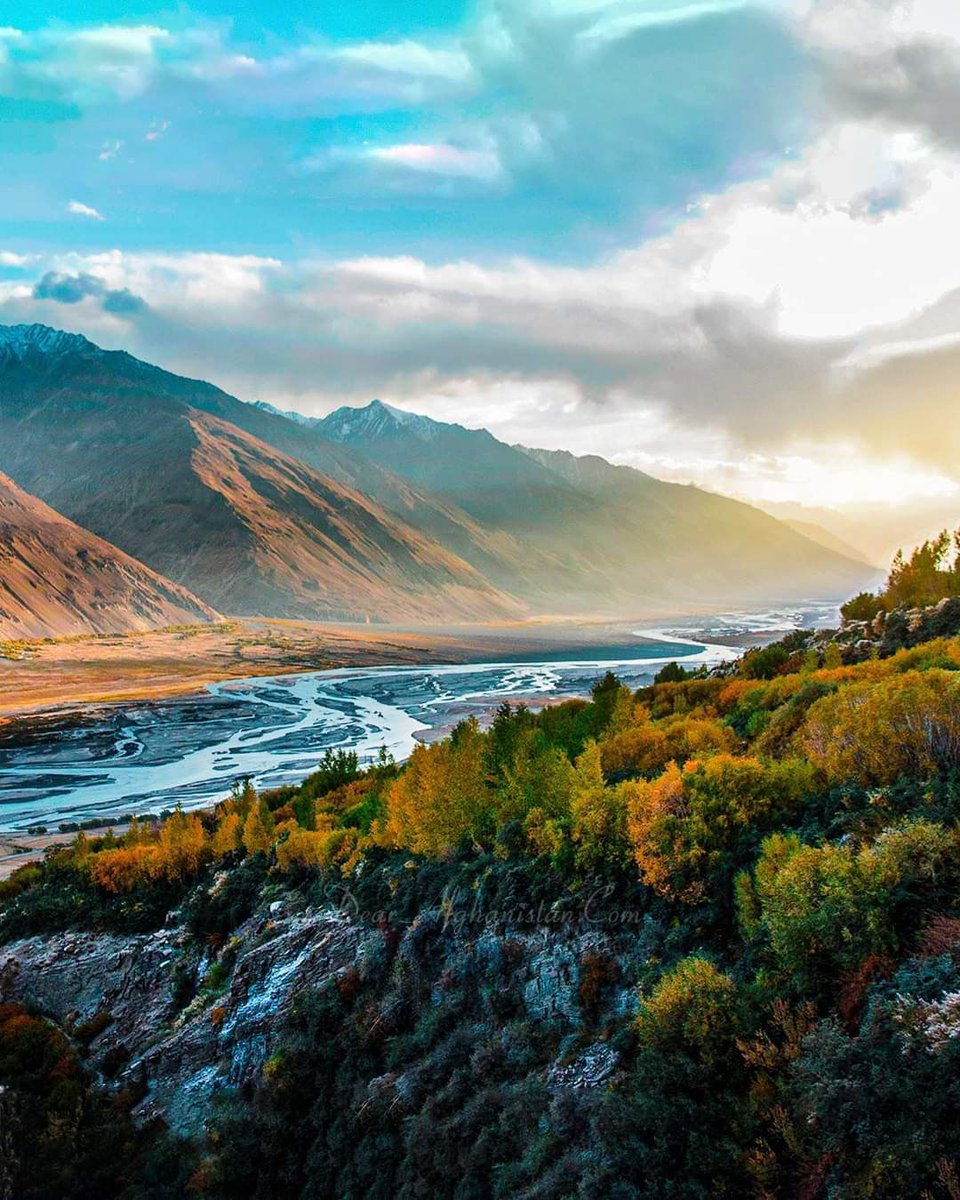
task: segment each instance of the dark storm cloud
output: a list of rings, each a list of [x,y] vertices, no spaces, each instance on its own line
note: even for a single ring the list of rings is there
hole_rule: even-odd
[[[33,297],[39,300],[48,300],[71,306],[89,298],[98,300],[103,311],[117,316],[134,316],[146,310],[146,302],[128,289],[109,289],[100,279],[85,273],[71,275],[51,271],[46,273],[34,286]]]

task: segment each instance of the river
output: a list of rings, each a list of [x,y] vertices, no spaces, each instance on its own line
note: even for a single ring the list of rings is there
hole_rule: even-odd
[[[633,688],[646,684],[664,663],[676,660],[689,667],[715,664],[736,656],[740,650],[708,642],[710,634],[736,640],[730,632],[763,627],[761,614],[735,614],[712,623],[643,631],[643,640],[568,654],[563,660],[334,670],[228,682],[210,686],[201,694],[162,701],[100,706],[84,714],[40,724],[34,735],[0,746],[0,833],[21,832],[33,826],[158,812],[180,803],[186,808],[208,805],[228,795],[234,781],[249,776],[259,788],[298,781],[311,771],[327,747],[355,750],[363,761],[372,761],[383,748],[399,761],[409,756],[417,740],[438,736],[458,719],[474,713],[483,721],[503,699],[539,706],[561,696],[583,696],[608,669]],[[777,614],[778,628],[809,622],[809,613]]]
[[[32,826],[156,812],[180,803],[186,808],[207,805],[226,796],[235,780],[248,776],[261,788],[297,781],[310,772],[328,747],[355,750],[363,761],[374,760],[382,747],[399,761],[409,756],[418,738],[434,737],[461,717],[475,713],[483,720],[503,699],[541,704],[559,696],[586,695],[595,681],[609,668],[634,688],[648,681],[664,662],[678,659],[691,666],[720,662],[735,651],[678,640],[586,651],[582,657],[551,661],[350,669],[238,680],[212,685],[200,694],[170,700],[94,707],[90,712],[40,724],[34,735],[0,747],[0,832],[21,832]]]

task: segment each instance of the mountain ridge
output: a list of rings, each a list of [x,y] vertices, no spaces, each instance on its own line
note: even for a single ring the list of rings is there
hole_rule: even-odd
[[[215,607],[235,614],[389,620],[494,619],[520,615],[517,603],[494,588],[473,567],[366,495],[229,421],[232,414],[268,436],[278,422],[288,445],[296,426],[258,411],[209,384],[169,374],[120,351],[101,351],[87,343],[65,343],[66,351],[49,356],[39,370],[32,356],[0,359],[0,467],[25,488],[70,518],[196,592]],[[352,524],[358,532],[354,555],[342,552]],[[252,474],[240,482],[237,462]],[[340,475],[351,475],[349,461]],[[208,468],[216,460],[222,473]]]
[[[220,621],[220,615],[186,590],[159,575],[129,555],[66,518],[19,487],[7,476],[0,472],[0,637],[8,639],[137,632],[179,624]]]
[[[559,581],[568,596],[575,596],[584,575],[592,575],[601,596],[605,593],[622,608],[635,596],[650,603],[675,598],[684,602],[783,599],[829,593],[841,596],[874,571],[872,567],[817,543],[752,506],[696,487],[665,482],[630,467],[617,466],[598,456],[506,445],[487,432],[420,418],[426,425],[412,425],[405,419],[383,420],[390,407],[376,401],[360,410],[340,409],[318,423],[318,429],[367,454],[391,471],[461,507],[487,527],[522,540],[530,553],[530,571],[539,563]],[[656,561],[670,580],[651,580],[650,564]],[[642,565],[637,560],[638,549],[648,557]],[[378,404],[374,420],[363,418]],[[750,534],[742,537],[740,522]],[[421,435],[429,427],[429,441]]]

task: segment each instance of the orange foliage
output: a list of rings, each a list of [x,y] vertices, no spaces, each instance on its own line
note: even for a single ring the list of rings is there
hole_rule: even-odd
[[[155,846],[139,845],[104,851],[90,856],[88,861],[90,876],[95,885],[113,894],[129,891],[153,878],[156,850]]]
[[[682,770],[673,762],[657,780],[623,783],[629,815],[628,826],[642,878],[659,893],[688,902],[696,902],[704,897],[709,877],[749,827],[766,823],[773,817],[790,811],[812,784],[814,770],[796,759],[773,764],[719,753],[706,761],[690,760]]]
[[[608,776],[620,773],[651,775],[664,769],[670,761],[681,761],[715,752],[730,753],[736,749],[737,739],[733,731],[727,726],[714,719],[679,716],[665,719],[655,724],[648,721],[638,723],[614,736],[605,740],[602,746],[602,762],[604,771]]]
[[[104,890],[115,894],[133,889],[143,884],[161,880],[172,882],[190,879],[211,856],[202,822],[197,816],[177,811],[162,824],[154,842],[144,841],[142,832],[137,842],[87,855],[84,860],[93,882]]]
[[[155,870],[158,877],[171,881],[184,879],[194,875],[209,856],[206,834],[199,817],[178,811],[162,823],[156,848],[157,857]]]

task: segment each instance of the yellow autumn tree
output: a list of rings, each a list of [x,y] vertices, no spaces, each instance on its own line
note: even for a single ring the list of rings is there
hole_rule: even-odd
[[[155,876],[171,881],[185,879],[197,873],[204,861],[208,860],[210,854],[205,831],[199,816],[186,814],[179,807],[161,826],[157,842],[153,869]]]
[[[731,728],[715,719],[685,716],[668,717],[653,723],[641,709],[634,724],[602,742],[602,760],[604,771],[608,776],[649,775],[661,772],[670,761],[682,762],[714,753],[731,753],[737,748],[737,738]]]
[[[221,814],[212,838],[211,846],[214,857],[221,858],[227,854],[240,848],[243,844],[243,824],[239,815],[232,806]]]
[[[619,789],[605,786],[599,745],[590,742],[577,760],[571,802],[571,835],[575,850],[575,860],[580,869],[597,869],[606,864],[613,865],[624,862],[629,856],[626,828],[626,813],[625,794]]]
[[[434,856],[448,852],[466,838],[478,844],[488,842],[493,831],[492,814],[483,753],[483,737],[474,718],[457,726],[450,738],[430,746],[420,744],[416,747],[403,774],[393,783],[387,795],[386,817],[379,829],[379,839],[387,844]]]
[[[797,739],[801,749],[835,781],[855,780],[868,786],[895,782],[902,774],[921,777],[937,770],[960,769],[960,676],[954,671],[932,669],[855,683],[817,701],[809,711]]]
[[[342,865],[351,860],[360,840],[358,831],[353,828],[323,828],[313,831],[294,825],[283,840],[279,841],[277,847],[277,861],[282,871],[287,872],[296,867],[327,868],[335,864]]]
[[[261,852],[268,855],[274,844],[274,825],[272,816],[263,800],[251,805],[243,827],[242,844],[248,855],[253,855]]]
[[[650,996],[642,1000],[636,1021],[639,1045],[667,1053],[681,1052],[707,1063],[718,1062],[735,1050],[740,1016],[736,985],[710,961],[701,955],[694,955],[683,960],[660,979]]]

